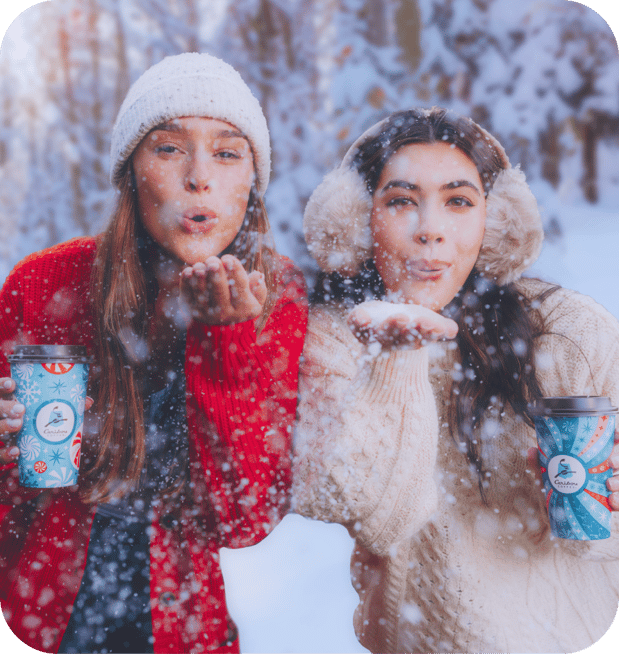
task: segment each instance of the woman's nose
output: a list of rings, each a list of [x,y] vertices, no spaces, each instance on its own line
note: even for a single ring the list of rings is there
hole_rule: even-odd
[[[414,233],[414,240],[418,243],[424,245],[431,245],[443,243],[445,239],[445,222],[439,211],[434,208],[428,207],[421,207],[418,213],[418,222],[417,227]]]
[[[192,156],[188,163],[185,179],[185,189],[192,192],[199,192],[208,190],[212,186],[211,173],[208,157],[199,153]]]

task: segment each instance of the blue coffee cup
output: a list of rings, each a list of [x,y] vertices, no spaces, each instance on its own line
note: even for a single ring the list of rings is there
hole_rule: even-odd
[[[11,375],[16,384],[15,398],[26,407],[22,428],[17,436],[17,445],[21,451],[18,464],[20,485],[29,488],[47,488],[71,486],[77,483],[80,463],[87,380],[90,360],[84,347],[71,345],[18,345],[8,358],[11,365]]]
[[[595,540],[610,538],[611,509],[608,502],[610,492],[606,487],[606,481],[613,473],[608,460],[614,444],[615,418],[618,409],[611,404],[610,398],[594,396],[575,396],[571,397],[549,397],[538,400],[531,410],[535,423],[539,454],[539,461],[543,475],[547,507],[552,534],[560,538],[576,540]]]

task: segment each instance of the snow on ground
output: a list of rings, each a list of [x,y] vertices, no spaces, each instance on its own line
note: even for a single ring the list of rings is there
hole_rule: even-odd
[[[239,624],[242,652],[280,652],[284,653],[303,652],[323,653],[336,652],[368,652],[357,642],[352,625],[352,616],[358,597],[350,582],[349,565],[353,542],[342,526],[309,520],[297,515],[288,515],[269,537],[256,546],[239,550],[221,550],[221,561],[230,613]]]
[[[544,190],[533,185],[534,192],[538,200],[545,225],[554,217],[558,219],[562,233],[556,236],[548,235],[537,263],[527,273],[578,291],[592,297],[606,307],[619,320],[619,270],[617,263],[619,252],[619,213],[614,202],[606,201],[603,206],[592,206],[584,202],[563,203],[555,196],[548,195]]]
[[[239,626],[243,651],[248,653],[367,652],[354,637],[352,617],[358,596],[350,584],[349,567],[352,541],[343,527],[308,520],[298,516],[287,516],[267,539],[253,548],[222,551],[222,565],[231,614]],[[619,215],[610,199],[604,207],[568,200],[563,202],[540,185],[533,189],[539,200],[544,223],[548,223],[553,216],[560,221],[562,234],[546,239],[540,258],[529,274],[592,296],[619,319]],[[599,642],[586,650],[587,654],[607,654],[617,652],[618,619]]]

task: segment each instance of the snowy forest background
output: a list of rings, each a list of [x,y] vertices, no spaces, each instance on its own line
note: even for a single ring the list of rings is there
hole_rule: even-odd
[[[277,248],[300,264],[311,284],[316,268],[305,247],[301,229],[302,212],[309,195],[327,171],[336,166],[356,135],[394,109],[440,104],[472,117],[502,140],[513,163],[520,162],[541,205],[547,243],[533,273],[591,295],[619,317],[616,263],[619,232],[619,62],[616,39],[601,16],[579,3],[562,0],[54,0],[31,7],[12,26],[2,45],[0,62],[0,283],[18,260],[33,251],[78,235],[99,233],[115,199],[108,180],[108,154],[111,125],[129,85],[150,65],[167,55],[187,51],[208,51],[235,65],[261,102],[271,129],[274,168],[266,200]],[[348,581],[349,536],[338,526],[312,523],[291,515],[264,543],[245,552],[223,553],[231,610],[239,624],[244,652],[363,652],[352,633],[351,618],[357,598]]]

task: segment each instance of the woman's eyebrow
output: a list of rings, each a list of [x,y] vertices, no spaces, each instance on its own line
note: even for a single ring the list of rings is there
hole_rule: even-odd
[[[176,122],[171,122],[167,123],[163,123],[154,127],[150,132],[163,131],[177,133],[182,133],[187,131],[185,127]],[[242,138],[247,140],[246,136],[240,131],[232,129],[231,130],[225,129],[218,132],[215,136],[215,138]]]
[[[179,133],[186,130],[179,124],[174,122],[168,123],[163,123],[156,126],[152,128],[151,132],[160,131],[165,131]]]
[[[476,192],[477,194],[481,196],[481,192],[476,185],[468,180],[462,179],[464,180],[458,180],[451,182],[447,183],[440,187],[440,191],[451,190],[461,187],[466,187],[470,188]]]
[[[381,191],[383,193],[392,188],[401,188],[412,191],[418,191],[422,189],[416,184],[402,180],[391,180],[385,185]]]
[[[219,138],[241,138],[247,140],[246,136],[241,132],[237,130],[221,130],[216,136]]]
[[[420,191],[421,187],[417,184],[403,180],[391,180],[385,185],[381,191],[382,194],[392,188],[402,188],[411,191]],[[472,182],[463,178],[462,180],[456,180],[445,184],[440,187],[440,191],[452,190],[461,187],[467,187],[472,189],[481,197],[481,193],[477,186]]]

